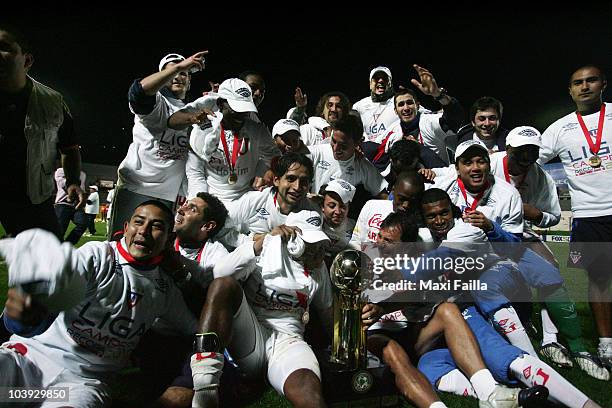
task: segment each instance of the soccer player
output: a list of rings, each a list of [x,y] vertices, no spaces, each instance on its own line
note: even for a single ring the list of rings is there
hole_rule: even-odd
[[[305,154],[311,153],[304,143],[301,138],[300,127],[297,122],[291,119],[279,119],[274,126],[272,130],[272,136],[276,145],[282,154],[290,152]]]
[[[190,167],[187,172],[190,194],[194,194],[198,191],[204,191],[203,179],[207,185],[208,191],[226,203],[240,197],[252,189],[253,180],[257,177],[261,177],[269,167],[272,158],[280,155],[267,128],[261,123],[256,122],[249,118],[249,112],[257,112],[249,85],[237,78],[231,78],[222,82],[217,93],[201,97],[173,114],[168,121],[168,126],[175,129],[183,129],[193,124],[189,140],[192,149],[199,158],[200,166],[195,168]]]
[[[487,367],[491,370],[496,380],[514,386],[518,381],[528,386],[543,385],[548,388],[551,400],[573,408],[594,407],[599,406],[561,376],[548,365],[518,348],[507,343],[491,326],[474,306],[462,304],[463,317],[474,334]],[[483,242],[484,234],[480,229],[463,222],[459,209],[452,204],[447,193],[438,189],[429,189],[424,193],[421,206],[425,223],[431,230],[435,241],[442,243],[446,242],[460,249],[456,244],[460,242]],[[432,351],[422,356],[418,367],[427,377],[433,386],[442,391],[452,392],[461,395],[477,396],[467,377],[457,369],[449,350],[445,348]]]
[[[110,404],[108,380],[129,362],[130,355],[143,336],[158,318],[164,318],[183,334],[194,334],[196,327],[196,319],[186,306],[180,292],[172,280],[159,266],[172,233],[173,215],[165,205],[157,201],[147,201],[138,206],[124,228],[125,232],[121,241],[105,242],[89,242],[76,250],[68,243],[61,244],[54,236],[41,230],[27,230],[15,238],[0,241],[0,252],[8,264],[10,286],[6,308],[5,321],[15,334],[0,347],[0,384],[4,387],[27,387],[31,388],[68,387],[70,400],[62,405],[100,407]],[[59,313],[54,320],[48,313]]]
[[[328,266],[338,253],[348,248],[352,235],[355,224],[355,220],[348,218],[348,213],[350,205],[355,193],[355,187],[346,181],[339,179],[335,179],[325,186],[320,194],[322,197],[321,210],[323,217],[323,232],[330,238],[330,244],[326,249],[326,255],[325,259]]]
[[[587,64],[572,73],[569,83],[569,93],[576,106],[576,111],[557,120],[546,129],[542,136],[539,163],[544,164],[556,156],[561,159],[567,176],[572,205],[573,220],[570,253],[570,259],[573,266],[581,266],[586,269],[589,279],[589,301],[599,336],[598,356],[607,366],[612,366],[612,300],[610,289],[612,275],[608,262],[610,251],[609,244],[593,244],[612,241],[612,197],[603,187],[612,182],[612,171],[607,167],[611,160],[609,146],[612,141],[612,117],[609,113],[612,109],[611,104],[602,102],[602,95],[607,86],[607,80],[601,69]]]
[[[178,54],[169,54],[160,60],[158,72],[133,82],[128,93],[130,108],[134,115],[133,140],[124,159],[118,168],[118,180],[115,192],[109,237],[120,231],[139,203],[149,199],[157,199],[166,204],[172,210],[178,198],[185,175],[185,165],[189,151],[187,131],[175,131],[167,127],[167,121],[172,113],[184,106],[184,100],[191,83],[191,70],[203,69],[205,50],[186,58]]]
[[[485,144],[490,153],[498,151],[504,151],[506,146],[506,137],[508,133],[507,129],[501,127],[501,122],[503,111],[503,106],[501,102],[495,98],[487,96],[483,96],[475,101],[469,111],[471,123],[461,128],[458,133],[458,143],[460,144],[468,140],[478,140]]]

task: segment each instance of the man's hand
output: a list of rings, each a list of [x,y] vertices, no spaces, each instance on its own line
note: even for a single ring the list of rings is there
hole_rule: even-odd
[[[531,222],[538,223],[542,221],[543,213],[540,209],[537,208],[530,204],[524,203],[523,202],[524,218],[525,219]]]
[[[163,258],[159,265],[175,282],[180,282],[184,280],[187,276],[187,272],[184,266],[183,259],[182,255],[173,248],[167,248],[163,253]]]
[[[417,170],[419,174],[421,174],[427,183],[433,184],[436,176],[436,174],[433,170],[429,169],[423,169],[425,168]]]
[[[274,236],[276,235],[280,235],[283,241],[287,242],[297,236],[297,234],[302,232],[300,228],[292,226],[287,226],[283,224],[272,229],[270,235]]]
[[[81,189],[79,185],[75,184],[72,184],[66,187],[66,191],[68,196],[68,202],[76,202],[75,208],[78,209],[82,208],[85,205],[86,201],[85,193]]]
[[[198,52],[182,61],[176,64],[175,67],[180,71],[196,72],[199,71],[204,70],[205,66],[205,61],[204,56],[209,53],[207,50]]]
[[[32,296],[19,290],[11,287],[8,291],[4,312],[8,318],[18,321],[23,324],[29,326],[34,326],[40,323],[48,314],[48,312],[44,306],[33,300]]]
[[[478,228],[482,229],[485,233],[493,230],[493,226],[491,222],[482,212],[475,210],[471,211],[467,211],[463,214],[463,218],[464,222],[468,223]]]
[[[307,95],[302,93],[302,92],[301,88],[297,87],[295,90],[294,99],[295,99],[296,107],[300,108],[304,108],[306,107],[308,102],[307,99]]]
[[[379,320],[384,313],[384,309],[380,306],[372,303],[368,303],[363,306],[362,311],[362,315],[361,315],[364,331],[370,326]]]
[[[431,73],[426,69],[415,64],[413,66],[419,76],[420,82],[415,79],[411,79],[411,83],[419,89],[423,93],[427,95],[431,96],[435,98],[441,95],[440,89],[435,79]]]

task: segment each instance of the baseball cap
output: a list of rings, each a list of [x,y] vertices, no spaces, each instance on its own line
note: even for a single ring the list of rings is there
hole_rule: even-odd
[[[308,124],[309,124],[319,130],[323,130],[326,128],[331,126],[326,120],[318,116],[308,117]]]
[[[258,112],[256,107],[253,101],[251,88],[247,83],[237,78],[231,78],[222,82],[219,87],[218,93],[219,97],[227,100],[232,110],[239,112]]]
[[[369,77],[369,78],[371,81],[375,73],[380,72],[384,72],[389,78],[390,81],[392,79],[392,75],[390,69],[387,67],[383,66],[379,66],[371,70]]]
[[[488,158],[488,150],[486,146],[481,140],[475,140],[471,139],[473,140],[468,140],[463,142],[457,146],[455,153],[455,161],[469,149],[473,147],[478,148],[484,151]]]
[[[291,119],[282,119],[277,121],[272,130],[272,136],[274,137],[278,135],[282,135],[290,131],[295,131],[300,132],[300,128],[298,123]]]
[[[539,131],[533,127],[527,126],[520,126],[511,130],[508,134],[506,138],[506,145],[513,147],[518,147],[526,145],[533,145],[541,147],[541,135]]]
[[[322,226],[323,222],[322,217],[318,212],[310,210],[303,210],[298,212],[291,212],[286,219],[285,225],[298,227],[302,232],[301,236],[304,241],[308,243],[314,243],[325,240],[329,240],[328,236],[322,231]]]
[[[160,61],[159,66],[159,71],[161,71],[164,69],[165,65],[171,62],[180,62],[184,60],[186,58],[179,54],[175,53],[170,53],[162,58]]]
[[[98,191],[98,187],[94,185],[90,185],[89,187],[90,189],[94,189],[94,190]]]
[[[350,183],[340,179],[334,179],[326,186],[325,191],[328,192],[334,192],[338,194],[345,205],[351,202],[354,197],[356,190],[356,188]]]

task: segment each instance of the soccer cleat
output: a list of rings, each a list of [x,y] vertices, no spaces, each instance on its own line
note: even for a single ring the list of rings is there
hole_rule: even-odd
[[[607,368],[612,370],[612,345],[608,344],[600,344],[598,348],[598,357],[602,364],[607,367]]]
[[[525,389],[520,389],[518,397],[519,406],[526,408],[538,408],[544,406],[547,400],[549,395],[549,391],[545,386],[541,385],[535,385]]]
[[[479,408],[517,408],[519,405],[519,392],[522,391],[518,388],[509,388],[500,384],[497,384],[492,392],[486,400],[479,400]]]
[[[574,362],[586,373],[590,376],[597,379],[607,381],[610,379],[610,373],[598,358],[587,352],[581,352],[573,354]]]
[[[220,379],[224,363],[224,357],[222,353],[210,352],[201,352],[192,354],[190,364],[192,372],[193,382],[195,391],[192,402],[192,407],[196,408],[207,407],[205,408],[217,407],[219,404],[219,391]]]
[[[556,342],[552,342],[547,344],[540,347],[539,352],[541,355],[555,364],[560,367],[569,368],[573,367],[573,361],[572,363],[570,352],[562,345]]]

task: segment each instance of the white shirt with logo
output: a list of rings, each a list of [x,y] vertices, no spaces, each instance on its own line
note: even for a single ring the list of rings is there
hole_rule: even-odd
[[[598,154],[602,162],[601,166],[595,168],[590,165],[588,159],[593,155],[579,123],[575,111],[559,119],[549,126],[542,135],[542,145],[538,162],[544,164],[556,156],[560,158],[567,176],[573,215],[577,218],[598,217],[612,214],[612,196],[608,190],[608,186],[612,185],[612,155],[610,149],[612,142],[612,103],[605,103],[606,109],[601,145]],[[594,144],[598,125],[599,111],[582,117]]]
[[[167,121],[172,114],[184,106],[183,102],[177,99],[166,97],[157,91],[154,109],[149,114],[143,115],[136,114],[130,106],[130,108],[134,114],[133,140],[128,149],[127,155],[119,166],[118,172],[120,184],[125,186],[129,191],[174,202],[179,194],[179,190],[185,175],[185,164],[189,147],[188,130],[174,130],[167,127]]]
[[[30,349],[34,349],[76,374],[80,374],[85,370],[91,375],[102,378],[128,365],[130,355],[142,337],[159,317],[171,322],[178,332],[188,335],[196,332],[196,320],[184,303],[181,293],[168,275],[156,266],[139,266],[130,262],[120,254],[118,246],[126,248],[125,239],[120,242],[89,242],[74,251],[68,265],[59,272],[50,272],[62,275],[63,291],[68,292],[72,286],[85,285],[85,297],[75,306],[61,313],[43,334],[28,338],[13,335],[9,341],[23,343]],[[41,277],[49,270],[36,271],[36,276]],[[57,280],[57,276],[48,276],[49,280]]]
[[[332,148],[330,144],[322,144],[309,147],[310,157],[313,162],[315,175],[310,192],[318,193],[319,189],[324,185],[335,179],[341,179],[350,183],[354,186],[362,184],[367,191],[374,196],[378,195],[382,191],[387,188],[388,183],[381,175],[374,165],[366,159],[362,157],[358,158],[354,155],[346,161],[338,161],[334,157]]]
[[[392,97],[383,102],[374,102],[370,95],[355,103],[352,108],[359,112],[364,128],[364,135],[365,141],[375,141],[386,134],[395,126],[399,123],[399,118],[394,109],[394,98]]]
[[[513,176],[508,173],[510,180],[510,184],[517,188],[521,196],[523,202],[534,206],[543,212],[542,220],[536,226],[542,228],[547,228],[555,225],[559,223],[561,215],[561,209],[555,183],[551,176],[543,170],[539,164],[535,163],[529,169],[526,176]],[[506,176],[504,168],[504,158],[507,157],[507,151],[495,153],[490,155],[491,165],[491,174],[500,179],[506,180]],[[532,223],[525,221],[525,228],[530,229]]]
[[[515,234],[522,234],[524,226],[523,223],[523,207],[521,198],[519,192],[511,185],[504,180],[490,175],[489,180],[490,185],[485,192],[477,205],[476,209],[484,214],[488,219],[497,223],[505,231]],[[425,188],[438,188],[447,192],[452,202],[460,208],[463,213],[467,207],[471,206],[478,195],[470,193],[466,190],[467,202],[459,187],[457,180],[457,172],[454,166],[449,167],[433,169],[436,174],[434,184],[426,184]]]

